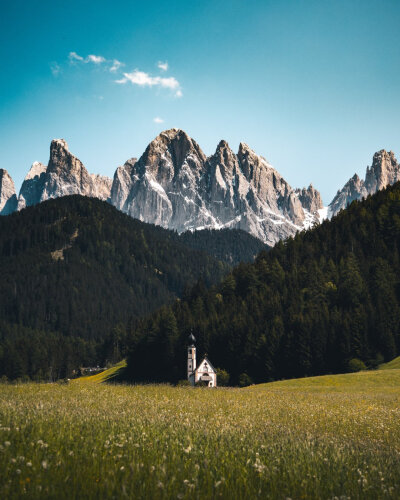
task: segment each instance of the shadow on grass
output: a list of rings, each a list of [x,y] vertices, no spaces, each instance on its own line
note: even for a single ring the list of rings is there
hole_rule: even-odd
[[[127,379],[127,367],[125,366],[121,366],[115,371],[109,375],[105,377],[102,383],[111,384],[126,384],[130,382]]]

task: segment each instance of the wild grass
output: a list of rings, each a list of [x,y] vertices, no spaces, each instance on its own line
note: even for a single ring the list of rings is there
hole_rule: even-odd
[[[379,369],[381,370],[396,369],[400,369],[400,356],[399,356],[390,361],[390,362],[380,365]]]
[[[127,364],[126,360],[122,360],[122,361],[111,367],[99,373],[92,375],[86,376],[71,380],[71,383],[75,384],[90,383],[98,384],[112,381],[114,379],[120,374],[120,372],[126,368]]]
[[[0,385],[0,498],[100,499],[105,498],[220,498],[325,499],[342,498],[361,499],[400,498],[400,369],[279,382],[241,389],[195,389],[188,387],[152,386],[121,386],[89,383]]]

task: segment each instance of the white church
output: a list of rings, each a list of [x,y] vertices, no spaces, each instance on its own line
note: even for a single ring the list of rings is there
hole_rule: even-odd
[[[195,386],[196,383],[203,382],[207,383],[208,387],[217,387],[217,376],[216,371],[210,362],[205,356],[197,368],[196,363],[196,355],[195,338],[192,333],[189,337],[188,355],[187,364],[187,377],[191,385]]]

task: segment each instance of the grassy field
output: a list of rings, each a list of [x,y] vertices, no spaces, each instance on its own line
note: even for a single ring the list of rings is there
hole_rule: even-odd
[[[110,368],[94,375],[86,376],[71,380],[71,384],[84,384],[91,383],[98,384],[111,381],[116,377],[117,377],[121,370],[123,370],[127,365],[126,360],[124,360]]]
[[[400,369],[400,356],[396,358],[387,363],[383,364],[378,368],[382,370],[395,369]]]
[[[321,499],[345,498],[358,499],[400,498],[400,370],[388,370],[278,382],[240,389],[198,389],[163,386],[121,386],[91,383],[93,379],[81,380],[68,385],[46,384],[0,385],[0,498],[94,498],[226,498]]]

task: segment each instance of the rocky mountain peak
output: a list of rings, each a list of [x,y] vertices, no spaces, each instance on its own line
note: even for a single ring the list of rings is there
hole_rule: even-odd
[[[28,206],[34,205],[38,203],[40,199],[43,189],[47,167],[41,163],[36,161],[32,165],[22,184],[19,195],[17,209],[20,210]]]
[[[172,152],[177,165],[182,164],[188,154],[194,152],[205,159],[205,156],[198,144],[184,131],[180,129],[173,128],[160,133],[158,136],[149,146],[163,144],[165,149]]]
[[[142,176],[147,171],[163,185],[171,181],[180,171],[184,165],[191,170],[198,171],[200,163],[205,163],[206,157],[196,142],[192,139],[182,130],[173,128],[160,133],[149,145],[145,152],[139,160],[138,167]]]
[[[227,141],[222,139],[218,144],[217,147],[217,151],[219,150],[230,149]]]
[[[372,194],[388,185],[390,185],[399,180],[399,165],[392,150],[388,152],[383,149],[374,154],[371,168],[367,168],[365,181],[365,185],[368,192]]]
[[[70,153],[67,142],[63,139],[53,139],[50,145],[50,155],[49,162],[47,167],[39,162],[34,162],[21,187],[18,202],[18,209],[33,205],[50,198],[54,198],[74,194],[80,194],[105,200],[109,199],[110,195],[112,180],[107,177],[91,174],[86,169],[80,160]]]
[[[254,151],[244,142],[240,142],[238,152],[238,156],[240,156],[241,157],[247,153],[253,153],[254,155]]]
[[[301,203],[303,207],[312,214],[318,214],[318,211],[323,208],[322,200],[319,192],[314,188],[311,183],[308,188],[298,189],[296,191],[298,194]]]
[[[50,168],[53,165],[58,164],[66,157],[70,155],[67,142],[63,139],[55,139],[51,141],[50,150],[50,155],[49,164]]]
[[[209,162],[214,168],[218,165],[224,178],[231,176],[238,164],[238,160],[236,156],[225,140],[221,140],[218,145],[214,154],[208,160]]]
[[[172,129],[163,132],[152,141],[137,163],[129,162],[117,169],[112,188],[111,203],[130,215],[150,223],[154,223],[179,231],[192,230],[206,227],[213,228],[239,228],[249,232],[271,245],[280,239],[292,235],[301,228],[308,227],[317,219],[311,214],[305,211],[297,194],[272,166],[262,157],[258,155],[245,143],[241,143],[237,156],[225,140],[220,141],[214,154],[207,159],[196,142],[180,129]],[[320,207],[320,195],[312,188],[306,193],[310,206]]]
[[[117,168],[113,179],[111,190],[111,198],[112,204],[122,211],[126,212],[129,210],[125,205],[131,189],[134,178],[135,172],[134,168],[137,162],[137,158],[131,158],[126,161],[124,165]]]
[[[14,183],[11,177],[8,172],[4,169],[0,169],[0,215],[7,215],[11,213],[16,210],[17,204],[17,200],[15,188]]]
[[[264,170],[270,166],[266,160],[262,157],[258,155],[245,143],[241,142],[239,145],[238,155],[237,156],[242,170],[247,180],[250,181],[255,180],[255,182],[259,182],[260,176],[262,175],[260,171],[264,169]]]
[[[367,192],[365,188],[364,182],[357,174],[353,174],[355,175],[349,179],[342,189],[337,191],[337,193],[332,201],[329,206],[329,215],[332,216],[339,212],[340,210],[344,209],[354,200],[358,200],[367,195]]]
[[[86,169],[83,165],[81,161],[69,152],[68,146],[67,142],[63,139],[55,139],[51,141],[50,150],[50,157],[48,166],[47,171],[49,172],[62,170],[67,176],[69,171],[74,172],[75,175],[83,176],[85,177],[89,175]]]
[[[367,166],[365,180],[360,179],[357,173],[346,183],[342,189],[338,191],[329,206],[329,215],[334,215],[340,210],[345,208],[354,200],[359,200],[365,197],[369,194],[373,194],[389,185],[391,185],[400,180],[400,166],[393,152],[382,149],[374,154],[371,167]]]
[[[51,141],[50,150],[51,151],[54,149],[64,149],[68,151],[68,145],[65,139],[54,139]]]
[[[40,175],[46,171],[47,167],[47,166],[42,164],[41,162],[35,161],[32,165],[28,173],[25,178],[25,182],[27,180],[33,179],[36,177],[40,177]]]

